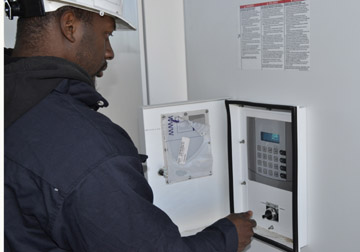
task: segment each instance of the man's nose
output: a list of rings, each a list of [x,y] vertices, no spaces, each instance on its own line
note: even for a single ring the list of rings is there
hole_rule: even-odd
[[[115,55],[114,56],[114,52],[110,43],[110,41],[107,41],[106,46],[105,54],[105,58],[108,60],[112,60],[113,59]]]

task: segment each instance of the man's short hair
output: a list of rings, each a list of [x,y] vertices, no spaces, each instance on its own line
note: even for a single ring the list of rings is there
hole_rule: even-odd
[[[19,18],[18,20],[17,27],[16,40],[22,42],[20,43],[25,43],[32,48],[36,48],[36,45],[38,45],[38,42],[46,36],[46,32],[49,32],[47,28],[48,24],[55,20],[57,20],[67,11],[71,10],[79,20],[83,21],[86,24],[92,24],[92,18],[93,16],[91,12],[70,6],[64,6],[52,12],[47,12],[45,16],[34,17],[28,18]]]

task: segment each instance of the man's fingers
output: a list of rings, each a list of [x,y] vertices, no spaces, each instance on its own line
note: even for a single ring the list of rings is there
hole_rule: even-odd
[[[252,225],[252,227],[256,227],[257,226],[257,222],[253,219],[250,219],[250,221]]]
[[[246,219],[250,219],[252,217],[253,213],[252,211],[246,211],[248,212],[244,212],[237,214]]]
[[[249,216],[250,219],[253,215],[253,212],[250,210],[246,212]]]
[[[249,223],[250,221],[252,227],[256,227],[257,226],[257,222],[253,219],[251,219],[251,218],[253,214],[253,212],[252,211],[249,211],[245,212],[238,214],[241,215],[242,218],[249,220]]]

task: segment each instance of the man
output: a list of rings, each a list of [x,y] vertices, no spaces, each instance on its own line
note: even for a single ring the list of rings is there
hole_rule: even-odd
[[[141,157],[126,132],[103,115],[95,111],[100,107],[108,106],[107,102],[94,88],[93,78],[102,76],[107,64],[114,56],[109,37],[116,28],[116,23],[129,24],[120,17],[112,15],[100,15],[87,6],[83,9],[79,3],[75,7],[63,4],[63,6],[42,16],[19,18],[15,49],[6,51],[5,66],[5,216],[5,251],[59,251],[94,252],[107,251],[169,251],[173,252],[200,251],[241,251],[250,243],[253,233],[252,228],[257,224],[251,219],[251,212],[230,215],[193,236],[181,237],[177,228],[166,214],[152,204],[153,197],[152,192],[143,175]]]

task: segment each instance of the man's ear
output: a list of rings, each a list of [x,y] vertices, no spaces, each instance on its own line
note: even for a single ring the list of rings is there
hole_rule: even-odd
[[[73,43],[76,41],[76,34],[78,27],[80,24],[79,20],[77,19],[73,11],[69,10],[70,11],[66,11],[61,15],[60,20],[60,25],[61,31],[64,37],[68,40]]]

